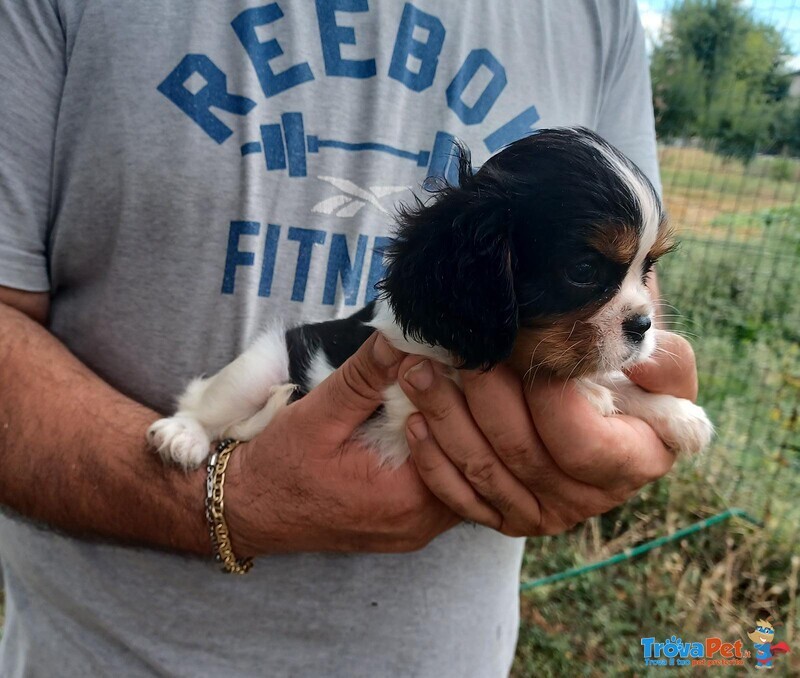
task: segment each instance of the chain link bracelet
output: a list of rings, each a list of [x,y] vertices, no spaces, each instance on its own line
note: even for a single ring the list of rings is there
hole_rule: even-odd
[[[219,442],[208,460],[207,466],[206,501],[205,506],[211,541],[215,560],[221,564],[223,572],[235,574],[246,574],[252,567],[253,563],[252,558],[238,558],[233,554],[228,527],[224,517],[224,484],[227,465],[232,452],[240,445],[240,441],[232,439],[226,439]]]

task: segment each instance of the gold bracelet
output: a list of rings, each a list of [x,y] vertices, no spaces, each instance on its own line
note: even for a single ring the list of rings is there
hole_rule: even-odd
[[[218,443],[216,448],[209,458],[207,466],[206,505],[206,513],[215,560],[221,564],[223,572],[235,574],[246,574],[252,567],[253,563],[252,558],[237,558],[233,553],[228,527],[224,517],[224,484],[227,465],[232,452],[240,445],[240,440],[226,439]]]

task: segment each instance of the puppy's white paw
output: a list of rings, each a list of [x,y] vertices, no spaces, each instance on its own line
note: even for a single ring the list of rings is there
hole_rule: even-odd
[[[669,406],[659,413],[658,417],[649,422],[664,443],[671,449],[677,452],[693,454],[702,452],[710,443],[714,434],[714,427],[703,409],[688,400],[679,398],[669,398]]]
[[[202,425],[191,417],[177,415],[172,417],[158,420],[148,429],[147,438],[150,443],[158,452],[165,462],[174,462],[186,468],[196,468],[208,457],[210,450],[210,439]]]
[[[604,416],[610,416],[618,412],[612,391],[606,387],[588,379],[576,379],[576,386],[579,393],[584,396],[597,411]]]

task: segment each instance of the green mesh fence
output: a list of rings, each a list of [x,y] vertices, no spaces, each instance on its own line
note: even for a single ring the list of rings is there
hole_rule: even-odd
[[[712,416],[719,432],[710,453],[693,462],[693,478],[708,484],[723,508],[734,506],[767,518],[769,526],[791,541],[800,537],[800,0],[652,0],[638,3],[650,49],[664,199],[680,243],[678,252],[665,258],[660,268],[664,326],[689,338],[696,351],[701,388],[700,400]]]
[[[717,424],[718,436],[710,453],[698,463],[713,477],[720,495],[728,502],[755,511],[786,512],[776,527],[798,530],[800,486],[800,278],[800,194],[797,179],[776,181],[768,174],[776,159],[757,159],[747,167],[708,156],[700,150],[665,147],[661,149],[665,195],[682,243],[679,253],[663,264],[662,293],[674,307],[667,322],[692,340],[697,356],[703,403]],[[690,168],[692,163],[709,162],[704,174]]]
[[[787,539],[800,537],[800,358],[800,160],[800,59],[800,4],[794,0],[763,0],[746,3],[717,2],[671,3],[665,10],[683,9],[660,26],[661,35],[654,38],[653,74],[659,129],[669,135],[660,148],[664,194],[671,218],[683,244],[679,252],[664,262],[662,292],[671,305],[667,323],[691,338],[697,354],[703,403],[712,414],[719,433],[713,449],[698,465],[724,501],[771,518],[770,527],[784,532]],[[682,49],[691,42],[707,86],[691,90],[709,95],[705,106],[695,106],[699,118],[679,117],[681,98],[674,90],[691,80],[691,66],[680,78],[672,76],[664,61],[685,62],[686,58],[664,56],[665,51]],[[746,11],[751,30],[736,19],[738,8]],[[783,60],[777,68],[770,50],[779,45]],[[703,29],[718,42],[698,39]],[[713,31],[700,21],[713,22]],[[763,87],[754,82],[772,79]],[[692,4],[701,8],[694,17]]]
[[[522,625],[514,675],[639,675],[642,669],[640,637],[677,634],[745,639],[757,615],[773,615],[780,638],[796,648],[800,639],[800,257],[800,0],[640,0],[639,7],[649,39],[664,199],[681,244],[659,267],[665,326],[689,338],[696,351],[701,390],[700,399],[718,429],[710,452],[698,458],[682,460],[671,474],[625,506],[563,536],[529,541],[523,571]],[[800,653],[795,653],[777,675],[800,675]]]

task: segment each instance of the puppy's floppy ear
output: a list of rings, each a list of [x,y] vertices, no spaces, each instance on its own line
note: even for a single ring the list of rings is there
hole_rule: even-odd
[[[404,206],[399,212],[397,237],[386,250],[387,272],[379,287],[406,335],[418,341],[441,346],[461,359],[460,367],[486,369],[509,357],[518,328],[518,311],[513,282],[514,257],[511,246],[511,211],[508,198],[502,195],[490,173],[473,174],[468,151],[459,146],[459,186],[445,186],[437,190],[435,200],[426,206],[418,198],[414,206]]]

